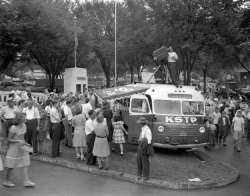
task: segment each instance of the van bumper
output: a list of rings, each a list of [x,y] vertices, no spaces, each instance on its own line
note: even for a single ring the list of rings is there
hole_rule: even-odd
[[[177,145],[179,144],[175,145],[167,144],[154,143],[153,146],[156,147],[162,148],[175,149],[188,149],[195,148],[204,147],[208,145],[209,145],[209,143],[193,144],[183,144]]]

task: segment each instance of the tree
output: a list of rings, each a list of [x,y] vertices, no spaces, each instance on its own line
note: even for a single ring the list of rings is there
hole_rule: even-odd
[[[0,75],[7,69],[10,64],[10,63],[15,61],[18,54],[19,53],[21,53],[24,44],[25,44],[23,36],[22,28],[23,24],[20,24],[17,19],[14,11],[11,5],[13,1],[6,1],[0,0]]]
[[[17,0],[14,4],[16,10],[16,14],[18,19],[22,24],[27,24],[23,26],[23,30],[25,37],[26,45],[26,49],[29,53],[36,61],[46,72],[49,78],[50,82],[50,88],[54,89],[55,79],[61,72],[67,61],[69,56],[72,54],[74,46],[73,21],[73,17],[69,10],[70,2],[65,1],[43,0]]]

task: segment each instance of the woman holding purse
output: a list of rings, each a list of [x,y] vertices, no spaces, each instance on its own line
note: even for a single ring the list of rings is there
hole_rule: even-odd
[[[29,178],[28,171],[28,167],[30,164],[30,160],[29,153],[25,148],[25,147],[29,148],[30,146],[29,144],[25,143],[24,138],[25,132],[26,134],[25,114],[20,112],[15,114],[16,115],[14,119],[14,125],[10,128],[8,137],[9,147],[7,151],[6,157],[4,165],[7,169],[6,179],[3,184],[3,185],[8,187],[12,187],[16,186],[10,181],[10,178],[12,174],[14,168],[15,168],[23,167],[24,177],[25,180],[23,184],[26,187],[31,187],[35,186],[35,183],[31,182]]]

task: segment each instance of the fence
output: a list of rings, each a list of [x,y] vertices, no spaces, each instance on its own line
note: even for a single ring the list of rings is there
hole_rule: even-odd
[[[7,101],[7,99],[11,91],[0,91],[0,105],[4,106],[4,105],[8,104],[6,103]],[[48,98],[44,96],[46,95],[42,93],[32,93],[32,97],[36,100],[36,102],[42,101],[43,100]],[[22,99],[23,97],[25,92],[22,92],[21,97]]]

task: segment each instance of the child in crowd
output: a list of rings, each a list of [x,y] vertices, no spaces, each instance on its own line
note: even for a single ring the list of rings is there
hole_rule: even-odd
[[[123,143],[125,143],[125,140],[124,133],[127,134],[129,133],[125,130],[124,126],[124,122],[120,120],[122,119],[121,118],[120,115],[116,114],[114,117],[114,122],[112,122],[113,128],[114,128],[113,137],[113,143],[121,145],[120,146],[120,155],[123,156]]]

